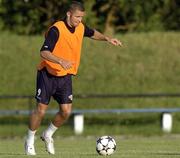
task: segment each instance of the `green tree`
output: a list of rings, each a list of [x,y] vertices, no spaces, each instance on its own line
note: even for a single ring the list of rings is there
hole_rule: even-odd
[[[86,15],[84,18],[85,24],[86,22],[88,26],[92,27],[96,27],[98,22],[98,17],[97,17],[95,12],[93,11],[93,7],[95,4],[95,0],[84,0],[83,2],[85,7]]]
[[[68,0],[60,0],[62,1],[56,0],[45,0],[47,1],[41,0],[20,0],[16,1],[8,0],[1,0],[1,7],[0,5],[1,10],[0,11],[1,19],[3,22],[3,28],[9,30],[14,31],[20,34],[34,34],[44,32],[45,29],[58,19],[63,17],[66,7],[69,2]]]
[[[99,18],[99,23],[101,31],[103,31],[107,33],[112,34],[114,33],[114,25],[117,20],[118,20],[116,14],[119,10],[119,0],[96,0],[96,4],[93,7],[94,10]]]
[[[163,30],[180,30],[180,4],[179,0],[153,0],[149,1],[137,0],[78,0],[84,3],[87,13],[85,17],[85,21],[89,26],[94,27],[101,31],[111,34],[115,32],[142,31]],[[71,0],[20,0],[16,1],[10,0],[0,0],[0,29],[4,29],[8,30],[13,31],[20,34],[35,34],[44,32],[51,24],[65,16],[65,11],[67,7]]]
[[[166,30],[180,30],[180,8],[179,10],[180,6],[180,1],[178,0],[164,0],[164,4],[162,14],[162,19],[164,26]]]
[[[100,29],[105,31],[109,30],[117,32],[122,31],[141,31],[162,30],[179,30],[180,28],[179,26],[180,22],[179,23],[180,15],[179,4],[178,0],[153,0],[149,1],[137,0],[96,0],[96,3],[93,8],[99,18],[98,24]]]

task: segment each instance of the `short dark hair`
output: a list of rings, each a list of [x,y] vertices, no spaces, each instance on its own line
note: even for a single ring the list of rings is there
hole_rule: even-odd
[[[72,1],[69,6],[68,9],[68,11],[73,11],[78,10],[84,12],[85,10],[83,3],[76,1]]]

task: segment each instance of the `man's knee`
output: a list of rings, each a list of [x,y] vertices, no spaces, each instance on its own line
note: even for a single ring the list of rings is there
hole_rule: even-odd
[[[68,119],[71,114],[71,104],[65,104],[61,106],[60,115],[64,118],[62,119],[66,119],[64,120]]]
[[[43,117],[45,114],[47,109],[47,105],[40,103],[39,103],[35,111],[35,113],[39,115],[41,117]]]
[[[61,116],[62,116],[64,120],[68,119],[71,113],[72,112],[61,112]]]

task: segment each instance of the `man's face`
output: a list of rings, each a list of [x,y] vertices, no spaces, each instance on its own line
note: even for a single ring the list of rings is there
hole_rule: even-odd
[[[77,27],[79,24],[80,23],[82,22],[82,19],[85,14],[85,12],[77,10],[73,11],[71,11],[67,12],[67,13],[69,20],[71,26],[73,27]]]

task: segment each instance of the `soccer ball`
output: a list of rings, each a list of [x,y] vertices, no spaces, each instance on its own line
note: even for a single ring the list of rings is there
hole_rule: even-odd
[[[96,151],[97,151],[99,155],[103,155],[104,156],[113,154],[116,149],[116,143],[114,139],[110,136],[103,136],[99,138],[98,138],[96,142]]]

